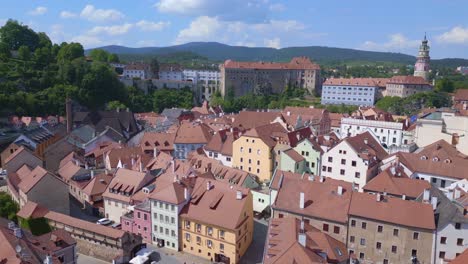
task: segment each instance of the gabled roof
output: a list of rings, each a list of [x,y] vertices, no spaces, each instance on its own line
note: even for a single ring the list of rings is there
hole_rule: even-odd
[[[300,162],[306,159],[298,153],[298,152],[291,148],[291,149],[286,150],[283,152],[293,160],[296,162]]]
[[[380,173],[372,179],[363,187],[364,191],[369,192],[378,192],[383,193],[385,192],[391,195],[401,196],[404,195],[413,199],[417,198],[424,190],[431,187],[430,183],[424,180],[418,180],[409,178],[404,172],[401,168],[388,168]],[[394,170],[395,174],[392,173]]]
[[[103,197],[105,197],[126,202],[128,202],[131,200],[131,196],[140,190],[146,178],[147,173],[135,171],[123,168],[119,168],[116,172],[114,177],[103,194]]]
[[[271,148],[275,146],[276,144],[275,138],[274,134],[282,136],[286,138],[287,137],[287,133],[288,131],[279,123],[275,122],[275,123],[259,126],[249,130],[244,134],[242,136],[259,138],[266,144]]]
[[[187,204],[181,212],[180,216],[186,219],[190,219],[193,221],[197,221],[227,229],[232,230],[239,228],[241,224],[248,218],[242,213],[248,202],[252,202],[251,194],[248,189],[243,188],[236,186],[231,187],[229,184],[217,181],[212,181],[201,178],[197,178],[190,203]],[[242,193],[242,197],[240,200],[236,199],[236,194],[238,190]],[[210,183],[211,187],[208,191],[207,189],[207,183]]]
[[[464,264],[468,263],[468,249],[465,249],[462,254],[461,254],[458,256],[453,260],[448,263],[452,264]]]
[[[106,173],[102,173],[97,175],[84,187],[82,191],[89,196],[98,195],[104,193],[106,189],[112,180],[112,175],[104,174]]]
[[[212,136],[212,131],[210,127],[205,124],[201,123],[189,122],[182,122],[179,128],[175,137],[174,143],[179,144],[205,144],[209,142]]]
[[[233,127],[245,129],[249,129],[269,124],[273,122],[276,118],[281,117],[281,113],[279,112],[267,112],[245,111],[241,111],[235,116],[234,117],[234,121],[232,125]]]
[[[404,200],[400,198],[396,198],[387,196],[383,197],[381,201],[377,201],[377,195],[355,192],[352,197],[349,209],[349,215],[352,216],[370,219],[409,227],[433,230],[435,229],[434,215],[433,212],[432,205],[415,201]]]
[[[240,134],[239,133],[235,131],[231,132],[227,130],[221,130],[216,133],[215,133],[211,139],[205,147],[204,146],[205,150],[217,152],[227,156],[232,156],[233,148],[232,150],[233,145],[233,142],[238,139]]]
[[[151,199],[168,202],[169,203],[177,205],[185,201],[184,193],[185,186],[180,183],[176,182],[172,182],[163,188],[158,191],[151,194],[150,197]],[[187,191],[190,192],[189,188]]]
[[[387,82],[387,83],[392,84],[415,84],[420,85],[418,84],[426,85],[430,85],[425,79],[419,76],[392,76]]]
[[[47,171],[43,168],[39,166],[38,166],[33,170],[19,183],[18,187],[22,192],[27,193],[38,183],[49,174],[52,178],[56,176],[53,176]]]
[[[170,151],[174,150],[174,143],[176,135],[176,133],[163,133],[149,132],[145,132],[140,142],[140,145],[143,150],[149,150],[153,151],[155,147],[160,151]]]
[[[336,86],[360,86],[365,87],[363,86],[372,87],[378,87],[381,80],[376,79],[372,78],[328,78],[323,84],[323,85]]]
[[[34,152],[30,151],[24,147],[22,146],[21,146],[7,158],[5,159],[4,164],[6,164],[10,161],[12,160],[21,153],[24,152],[26,152],[40,160],[41,160],[41,158],[37,156]]]
[[[28,219],[33,218],[31,219],[39,218],[43,217],[48,211],[48,209],[34,202],[30,201],[28,201],[20,210],[16,215],[24,219]]]
[[[273,208],[277,210],[286,211],[295,214],[304,215],[313,218],[319,218],[341,223],[346,223],[348,218],[347,214],[353,191],[351,183],[339,180],[328,178],[324,178],[324,182],[320,182],[319,177],[315,176],[311,181],[308,174],[303,175],[295,173],[277,170],[274,176],[274,180],[272,183],[272,189],[278,189],[277,197],[273,204]],[[305,205],[302,210],[299,206],[300,192],[304,192],[305,201]],[[340,185],[343,189],[343,195],[338,195],[338,189]]]
[[[357,135],[353,137],[349,137],[342,140],[345,141],[355,150],[359,157],[366,160],[370,160],[374,157],[379,161],[383,160],[388,154],[379,142],[367,131]]]

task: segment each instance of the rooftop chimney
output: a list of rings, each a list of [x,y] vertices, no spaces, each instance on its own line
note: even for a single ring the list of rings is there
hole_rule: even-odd
[[[139,171],[142,172],[143,172],[143,163],[140,159],[140,166]]]
[[[66,121],[67,133],[71,133],[73,125],[72,114],[72,102],[70,98],[67,98],[66,101]]]
[[[339,185],[337,191],[338,195],[342,195],[343,193],[343,188],[340,184],[340,187]]]
[[[406,195],[404,193],[402,196],[402,200],[406,200]]]
[[[320,176],[320,180],[319,180],[321,183],[324,182],[324,176]]]
[[[305,193],[301,192],[300,193],[299,208],[302,209],[304,209],[305,199],[304,194]]]
[[[312,174],[311,173],[308,177],[309,181],[314,181],[314,175]]]
[[[392,175],[395,175],[396,173],[396,168],[392,166],[391,168],[390,166],[390,171]]]
[[[430,193],[429,189],[425,189],[423,193],[423,201],[428,202],[429,202],[430,198]]]
[[[438,198],[434,196],[435,197],[431,197],[431,203],[433,210],[436,210],[438,201]]]
[[[455,189],[454,192],[454,199],[459,199],[461,197],[461,193],[459,189]]]
[[[365,138],[364,140],[364,144],[366,144],[367,146],[368,142],[368,138]]]
[[[206,189],[208,192],[211,188],[211,181],[207,181],[206,185]]]
[[[290,116],[291,114],[291,112],[289,111],[287,111],[287,116]]]
[[[382,195],[379,193],[377,193],[376,198],[377,202],[380,202],[382,198]]]
[[[303,246],[304,247],[306,247],[306,234],[304,233],[299,233],[298,236],[298,240],[299,244]]]
[[[187,188],[184,188],[184,199],[187,200],[191,197],[189,197],[189,192]]]
[[[239,190],[237,190],[236,193],[236,200],[241,200],[243,195],[242,196],[242,192]]]
[[[153,152],[153,157],[156,158],[158,153],[157,152],[157,147],[154,147]]]

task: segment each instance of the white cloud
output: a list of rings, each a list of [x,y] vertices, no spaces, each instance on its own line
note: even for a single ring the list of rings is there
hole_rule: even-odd
[[[88,32],[89,35],[96,35],[105,34],[113,36],[116,35],[122,35],[128,33],[128,32],[133,26],[132,24],[128,23],[124,24],[111,26],[97,26],[93,28],[89,31]]]
[[[39,6],[37,7],[33,10],[30,11],[29,14],[35,16],[37,16],[45,14],[47,12],[47,8],[42,6]]]
[[[4,26],[2,25],[6,24],[7,20],[8,19],[0,19],[0,26]]]
[[[98,22],[110,21],[114,21],[119,20],[125,17],[124,14],[117,10],[113,9],[97,9],[92,5],[86,5],[80,14],[81,17],[91,21]]]
[[[436,40],[442,43],[457,44],[468,44],[468,27],[465,28],[461,26],[456,26],[449,31],[437,36]]]
[[[74,18],[78,16],[77,14],[72,12],[67,11],[63,11],[60,13],[60,17],[65,19],[70,18]]]
[[[359,47],[364,50],[381,51],[388,51],[399,52],[416,48],[422,42],[419,40],[411,40],[405,37],[402,33],[397,33],[389,36],[389,40],[384,43],[379,43],[372,41],[366,41]]]
[[[223,20],[235,21],[238,20],[256,22],[262,21],[266,19],[270,10],[269,0],[192,0],[160,0],[154,5],[159,12],[164,13],[169,13],[173,14],[198,17],[203,16],[217,17]],[[273,8],[278,8],[278,6],[274,6]]]
[[[216,41],[235,45],[262,46],[266,45],[275,48],[279,48],[289,41],[293,39],[297,40],[298,36],[306,36],[314,33],[306,32],[306,27],[300,22],[293,20],[271,20],[259,23],[249,23],[242,21],[225,21],[218,17],[200,16],[193,20],[188,27],[180,31],[175,41],[178,44],[195,41]]]
[[[281,47],[280,44],[281,42],[279,38],[276,38],[272,39],[265,39],[264,42],[265,46],[271,48],[279,49]]]
[[[143,20],[139,20],[135,25],[142,31],[159,31],[169,26],[170,26],[170,22],[163,22],[165,21],[155,22]]]
[[[269,7],[270,10],[276,12],[281,12],[285,10],[286,9],[284,5],[279,3],[275,3],[277,4],[271,4]]]
[[[60,24],[53,24],[50,29],[49,34],[48,34],[50,38],[53,43],[61,43],[65,41],[66,39],[65,33],[64,30],[64,26]]]

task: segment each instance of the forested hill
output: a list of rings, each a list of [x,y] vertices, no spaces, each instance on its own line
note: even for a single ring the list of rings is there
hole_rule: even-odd
[[[329,64],[349,62],[377,62],[407,64],[413,64],[416,57],[399,53],[366,51],[351,49],[314,46],[304,47],[291,47],[279,49],[260,47],[231,46],[215,42],[192,42],[187,44],[165,47],[154,47],[132,48],[114,45],[101,47],[99,48],[111,53],[124,54],[126,58],[140,58],[144,56],[159,55],[164,55],[179,52],[191,52],[207,58],[213,61],[223,61],[227,59],[254,61],[260,60],[267,61],[287,61],[296,56],[307,56],[311,58],[315,61],[322,64]],[[445,59],[441,60],[434,60],[435,64],[439,63],[443,66],[453,67],[455,65],[468,65],[468,60],[464,59]]]

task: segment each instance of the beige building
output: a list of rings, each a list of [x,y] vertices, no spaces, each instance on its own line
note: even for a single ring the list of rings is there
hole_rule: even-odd
[[[239,62],[230,60],[226,60],[220,67],[221,73],[221,92],[223,96],[227,94],[229,89],[233,89],[234,96],[241,96],[250,93],[261,94],[280,93],[288,86],[293,86],[306,89],[312,94],[320,89],[321,85],[320,70],[320,66],[314,63],[308,57],[295,57],[289,62],[280,63],[270,62]]]
[[[424,92],[431,91],[433,87],[423,77],[417,76],[394,76],[387,81],[386,86],[385,96],[395,96],[404,98],[419,92]]]
[[[405,200],[398,198],[377,194],[359,193],[355,192],[352,197],[349,212],[348,242],[347,242],[349,253],[354,253],[361,263],[377,263],[386,264],[409,263],[415,259],[419,262],[412,263],[430,264],[432,259],[433,240],[435,228],[433,209],[431,204]]]
[[[180,214],[181,228],[181,245],[182,251],[216,262],[220,262],[233,264],[238,263],[240,259],[245,253],[252,241],[253,235],[253,219],[252,196],[248,189],[229,185],[223,182],[198,178],[195,185],[190,202],[185,207]]]

